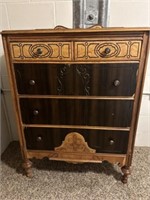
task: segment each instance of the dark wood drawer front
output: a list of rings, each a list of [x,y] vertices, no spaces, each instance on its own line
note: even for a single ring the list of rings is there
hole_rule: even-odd
[[[38,128],[25,128],[24,133],[25,131],[25,134],[27,149],[42,150],[54,150],[54,148],[60,146],[64,140],[66,135],[71,132],[76,132],[80,133],[88,144],[88,146],[94,149],[96,149],[96,152],[113,153],[126,153],[128,140],[128,132],[120,131],[107,131],[93,130],[63,129],[58,129]]]
[[[69,65],[37,64],[15,64],[15,71],[17,82],[18,92],[21,94],[29,94],[52,95],[85,95],[100,96],[98,95],[105,96],[131,96],[135,93],[136,83],[136,73],[137,75],[138,64],[133,63],[131,64],[99,64],[77,65]]]
[[[132,101],[114,100],[78,100],[56,99],[21,99],[20,101],[22,116],[23,123],[28,124],[44,124],[79,125],[94,125],[124,127],[129,127],[130,125],[133,102]]]

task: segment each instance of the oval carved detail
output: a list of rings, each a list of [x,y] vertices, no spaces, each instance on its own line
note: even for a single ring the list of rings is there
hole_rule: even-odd
[[[95,48],[95,54],[98,56],[108,58],[113,57],[119,54],[120,53],[120,49],[118,45],[111,43],[101,43],[103,44],[98,44]],[[110,52],[106,54],[106,48],[110,49]]]
[[[34,44],[36,45],[32,45],[29,49],[29,52],[32,57],[44,58],[49,57],[52,55],[52,48],[51,47],[44,44]],[[41,51],[41,54],[38,54],[38,49],[42,50]]]

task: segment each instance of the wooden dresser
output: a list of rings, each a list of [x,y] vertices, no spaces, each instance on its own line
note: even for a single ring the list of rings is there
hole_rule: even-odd
[[[40,159],[47,157],[51,160],[64,161],[75,163],[86,162],[91,162],[98,163],[105,160],[113,164],[118,163],[122,170],[122,182],[127,183],[127,177],[130,173],[130,169],[132,158],[142,92],[148,54],[149,42],[149,28],[103,28],[96,26],[89,29],[69,29],[59,26],[54,29],[36,30],[2,31],[3,42],[10,80],[16,114],[21,150],[24,161],[23,166],[28,176],[32,175],[31,168],[32,164],[30,160],[34,157]]]

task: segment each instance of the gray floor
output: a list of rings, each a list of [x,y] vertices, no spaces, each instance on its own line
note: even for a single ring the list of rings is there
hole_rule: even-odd
[[[150,148],[146,147],[136,147],[135,149],[132,167],[132,175],[129,177],[128,184],[124,185],[120,182],[120,170],[117,166],[113,166],[105,161],[103,164],[85,164],[75,165],[62,162],[48,161],[50,160],[45,159],[41,161],[37,160],[33,160],[33,169],[34,177],[30,179],[22,175],[23,172],[21,166],[21,157],[19,147],[17,142],[12,142],[2,156],[2,160],[1,167],[2,165],[1,178],[1,195],[0,199],[5,200],[84,200],[150,200]]]

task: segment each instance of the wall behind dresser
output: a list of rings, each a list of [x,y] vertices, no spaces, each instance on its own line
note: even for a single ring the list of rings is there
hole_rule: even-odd
[[[62,25],[68,27],[72,27],[72,16],[73,12],[72,7],[72,0],[0,0],[0,30],[13,29],[29,29],[48,28],[52,28],[58,25]],[[121,26],[119,27],[128,26],[150,26],[149,16],[150,12],[149,8],[150,0],[110,0],[109,5],[109,26]],[[14,113],[9,85],[7,72],[3,52],[2,43],[0,37],[0,60],[2,80],[2,86],[4,93],[2,96],[3,101],[2,108],[2,114],[1,118],[2,126],[1,133],[2,131],[2,153],[11,140],[16,140],[18,139]],[[139,121],[138,132],[136,141],[136,145],[145,146],[150,146],[150,126],[148,122],[150,119],[150,61],[149,63],[146,78],[143,97],[142,104]]]
[[[150,0],[110,0],[110,5],[109,3],[110,8],[109,15],[109,26],[114,26],[125,27],[129,26],[134,27],[150,27]],[[147,68],[146,77],[144,88],[142,101],[140,114],[138,127],[136,141],[136,146],[150,146],[150,57],[149,55],[149,60]]]

